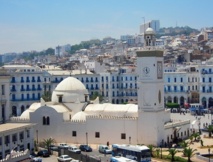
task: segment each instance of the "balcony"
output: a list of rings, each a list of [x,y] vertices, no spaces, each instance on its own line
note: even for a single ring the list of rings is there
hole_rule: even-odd
[[[41,82],[40,78],[39,80],[38,78],[37,82]],[[60,82],[60,81],[59,80],[59,82]]]
[[[15,92],[17,90],[13,88],[13,89],[10,90],[13,92]]]
[[[21,91],[25,91],[25,89],[21,89]]]
[[[16,81],[15,80],[11,80],[11,83],[15,83]]]

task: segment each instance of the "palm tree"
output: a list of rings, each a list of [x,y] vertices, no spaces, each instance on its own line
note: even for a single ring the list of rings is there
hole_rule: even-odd
[[[51,138],[45,139],[43,139],[43,143],[48,150],[49,154],[50,152],[50,145],[54,144],[55,143],[56,143],[55,139],[54,139],[50,137]]]
[[[200,138],[200,134],[198,133],[193,133],[192,136],[194,137],[194,141],[196,141],[199,136]]]
[[[211,138],[212,133],[213,129],[213,125],[208,125],[207,129],[209,134],[209,138]]]
[[[171,161],[173,162],[174,160],[174,158],[175,154],[179,151],[177,150],[174,148],[175,149],[172,148],[167,151],[169,151],[169,155],[171,155]]]
[[[151,153],[151,157],[153,157],[154,146],[152,145],[148,145],[149,148]]]
[[[189,162],[191,162],[191,157],[195,155],[195,151],[198,151],[195,149],[193,149],[189,147],[190,148],[185,148],[183,151],[183,153],[186,157],[187,155],[188,161]]]
[[[183,141],[178,144],[183,148],[185,148],[189,146],[189,142]]]

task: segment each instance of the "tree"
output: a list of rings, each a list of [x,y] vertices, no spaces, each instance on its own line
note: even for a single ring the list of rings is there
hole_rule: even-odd
[[[189,142],[183,141],[178,144],[183,148],[185,148],[189,146]]]
[[[51,97],[52,95],[50,91],[45,91],[43,95],[42,96],[42,97],[46,102],[51,101]]]
[[[49,154],[50,152],[50,145],[54,144],[55,143],[56,143],[55,139],[54,139],[50,137],[51,138],[45,139],[43,139],[43,143],[45,147],[46,149],[47,147]]]
[[[166,103],[166,105],[169,109],[170,107],[172,111],[173,108],[180,108],[180,105],[177,103],[172,103],[168,102],[170,103]]]
[[[152,145],[148,145],[149,150],[150,148],[151,157],[153,157],[154,146]]]
[[[92,96],[90,98],[91,100],[95,100],[98,96],[99,98],[100,103],[102,100],[103,102],[103,96],[101,96],[97,91],[95,92],[94,92]]]
[[[211,138],[212,133],[213,129],[213,125],[208,125],[207,130],[209,134],[209,138]]]
[[[174,159],[175,154],[179,151],[174,148],[172,148],[167,151],[169,151],[169,155],[171,155],[171,160],[172,162],[176,159]]]
[[[198,133],[194,133],[191,135],[194,139],[194,141],[198,140],[198,137],[200,137],[200,134]]]
[[[191,157],[195,155],[195,151],[198,151],[195,149],[193,149],[189,147],[190,148],[186,148],[183,150],[183,154],[188,158],[188,162],[191,162]]]

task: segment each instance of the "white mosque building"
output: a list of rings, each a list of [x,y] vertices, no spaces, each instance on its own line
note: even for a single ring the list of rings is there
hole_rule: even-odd
[[[52,94],[51,102],[45,102],[42,98],[40,103],[33,103],[28,109],[24,111],[20,117],[14,117],[12,121],[21,122],[25,122],[36,123],[34,137],[40,141],[44,139],[52,137],[59,143],[62,142],[80,144],[84,143],[95,144],[105,144],[108,142],[111,144],[116,143],[125,144],[129,143],[134,144],[146,144],[161,145],[162,142],[167,144],[179,138],[187,138],[191,133],[189,120],[181,121],[172,121],[170,115],[170,111],[164,109],[164,92],[163,69],[163,51],[155,49],[155,32],[150,28],[148,28],[145,33],[146,47],[137,52],[138,94],[138,105],[132,104],[112,104],[108,103],[100,104],[98,98],[93,101],[89,101],[88,95],[88,91],[80,81],[72,77],[68,77],[58,84]]]

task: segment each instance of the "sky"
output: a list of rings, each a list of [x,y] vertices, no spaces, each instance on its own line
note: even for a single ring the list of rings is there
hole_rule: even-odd
[[[54,48],[59,45],[64,45],[69,44],[73,45],[91,39],[102,39],[108,36],[119,39],[121,35],[130,34],[139,34],[139,27],[144,21],[155,20],[160,20],[160,27],[189,26],[198,29],[205,27],[213,27],[213,12],[212,8],[213,4],[213,0],[129,0],[0,0],[0,54],[15,52],[17,53],[35,50],[38,51],[46,50],[48,48]]]

